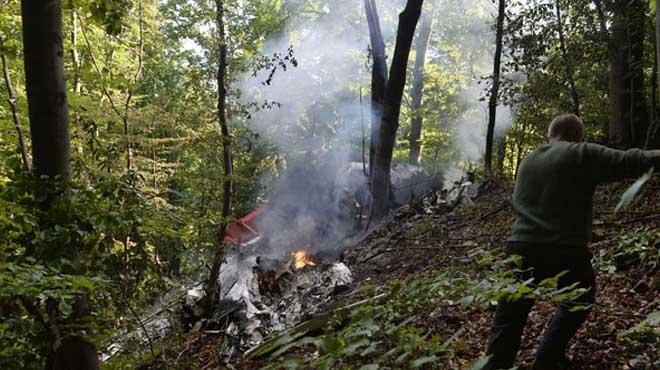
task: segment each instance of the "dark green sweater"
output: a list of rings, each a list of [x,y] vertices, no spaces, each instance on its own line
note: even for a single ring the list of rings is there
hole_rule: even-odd
[[[640,176],[651,167],[657,167],[660,162],[660,150],[644,151],[636,149],[625,151],[611,149],[600,145],[587,143],[556,142],[551,144],[544,144],[525,157],[520,166],[513,196],[513,205],[517,216],[509,241],[539,244],[551,244],[566,248],[574,248],[577,253],[584,251],[591,237],[593,197],[596,186],[600,184]]]

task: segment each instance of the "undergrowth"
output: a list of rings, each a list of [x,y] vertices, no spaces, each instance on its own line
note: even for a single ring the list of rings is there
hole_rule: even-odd
[[[321,332],[302,336],[293,332],[284,334],[279,340],[281,346],[270,355],[271,364],[263,369],[295,369],[304,368],[327,369],[359,369],[363,370],[405,368],[456,368],[462,361],[458,353],[465,348],[464,333],[459,324],[448,326],[444,332],[436,332],[424,326],[425,318],[433,317],[448,309],[455,308],[466,311],[472,308],[489,308],[499,300],[509,300],[527,298],[555,300],[572,299],[583,293],[580,289],[569,288],[557,290],[558,276],[546,280],[537,286],[530,281],[519,281],[514,276],[515,270],[506,267],[520,262],[515,258],[502,260],[495,251],[478,248],[470,254],[471,261],[465,270],[477,272],[474,276],[458,271],[429,274],[408,279],[395,281],[384,287],[364,286],[362,292],[366,302],[348,311],[339,311],[327,323]],[[485,358],[472,364],[472,369],[479,369],[485,364]]]

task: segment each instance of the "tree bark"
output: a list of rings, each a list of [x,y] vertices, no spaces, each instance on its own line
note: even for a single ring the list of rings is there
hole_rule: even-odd
[[[504,170],[507,146],[506,134],[505,134],[497,140],[497,174],[500,176],[504,176],[505,172]]]
[[[622,149],[634,146],[644,147],[649,126],[648,117],[648,108],[645,95],[643,62],[646,12],[645,11],[646,3],[640,0],[625,1],[619,0],[613,3],[613,15],[609,47],[610,53],[610,70],[609,93],[610,118],[608,130],[609,144],[614,147]]]
[[[210,274],[206,289],[205,309],[205,313],[209,314],[210,310],[216,299],[218,288],[217,284],[224,253],[223,247],[227,229],[228,221],[231,215],[231,211],[233,190],[233,168],[231,146],[231,136],[227,122],[227,106],[226,102],[227,94],[226,85],[227,63],[227,41],[225,33],[224,16],[224,2],[221,0],[215,0],[216,8],[216,24],[218,29],[219,55],[219,62],[217,74],[218,94],[218,101],[217,105],[218,113],[218,118],[221,129],[223,144],[223,157],[224,171],[222,219],[218,229],[216,243],[216,249]]]
[[[653,59],[653,67],[651,89],[651,104],[649,116],[649,126],[646,137],[646,141],[644,147],[647,150],[657,148],[657,140],[656,135],[658,128],[658,87],[660,79],[658,71],[658,33],[660,32],[660,28],[658,28],[658,13],[656,10],[656,15],[652,23],[656,21],[654,26],[656,35],[653,41],[654,52]],[[656,0],[656,6],[660,4],[657,4],[660,0]]]
[[[580,100],[576,85],[572,60],[569,58],[566,46],[564,34],[562,17],[560,0],[555,0],[556,15],[557,21],[557,28],[560,44],[560,50],[563,60],[565,77],[569,85],[573,105],[572,110],[575,115],[580,116]]]
[[[371,50],[373,60],[371,86],[371,124],[370,137],[369,160],[369,170],[370,178],[372,178],[374,165],[374,160],[379,136],[387,79],[387,67],[385,51],[385,45],[382,34],[380,24],[377,8],[374,0],[364,0],[365,10],[369,29]]]
[[[133,78],[133,87],[129,87],[126,92],[126,97],[124,101],[124,106],[122,118],[124,129],[124,134],[126,142],[126,160],[127,170],[131,170],[133,165],[132,142],[130,136],[130,124],[129,122],[130,106],[133,96],[133,90],[136,86],[142,75],[143,64],[144,42],[143,16],[142,1],[138,0],[138,24],[139,32],[137,58],[138,56],[138,63],[135,74]]]
[[[18,115],[16,100],[16,96],[10,76],[8,66],[8,61],[6,55],[0,53],[0,58],[2,62],[3,74],[4,79],[7,92],[7,100],[11,110],[15,129],[18,137],[19,150],[20,150],[24,168],[26,172],[31,173],[31,166],[24,134],[21,126],[20,119]],[[0,40],[0,49],[2,49],[2,40]]]
[[[409,162],[416,165],[420,164],[422,156],[421,135],[423,127],[423,118],[421,110],[423,103],[424,75],[424,70],[426,62],[426,57],[434,20],[434,9],[429,12],[424,13],[421,20],[420,27],[416,42],[416,55],[415,66],[413,72],[413,85],[411,91],[411,107],[412,115],[411,124]]]
[[[62,26],[62,0],[41,1],[37,0],[23,0],[21,3],[25,77],[29,112],[34,171],[38,178],[45,177],[55,180],[64,186],[55,186],[50,182],[43,183],[40,190],[47,195],[42,202],[42,207],[47,210],[55,199],[68,196],[68,185],[70,178],[70,143],[67,99],[64,68],[64,56]],[[98,370],[100,366],[95,345],[81,338],[67,337],[55,351],[48,354],[47,369],[64,370]],[[89,308],[87,296],[77,298],[72,316],[74,320],[88,314]],[[51,220],[41,220],[45,224]],[[71,252],[76,255],[77,250]]]
[[[630,54],[628,59],[630,64],[630,82],[629,80],[631,98],[630,117],[631,142],[632,146],[639,148],[643,148],[645,144],[649,125],[649,111],[647,97],[645,88],[644,55],[645,51],[644,44],[646,34],[648,1],[638,0],[633,0],[628,2],[627,9],[627,20],[630,48]]]
[[[628,35],[626,31],[626,18],[622,6],[615,6],[612,21],[612,27],[610,41],[610,72],[609,93],[610,119],[608,144],[617,148],[627,148],[630,144],[630,134],[626,123],[626,119],[630,111],[630,94],[626,81],[626,77],[629,72],[627,43],[628,39]]]
[[[613,55],[612,40],[609,33],[607,29],[607,21],[605,15],[605,11],[601,0],[593,0],[596,10],[599,23],[600,35],[601,40],[606,44],[610,61],[614,60],[613,59]],[[602,126],[603,134],[602,138],[604,143],[609,141],[609,124],[610,124],[609,120],[602,122]],[[608,107],[611,113],[611,107],[609,107],[610,97],[608,94]],[[608,78],[608,92],[610,87]]]
[[[406,7],[399,15],[399,24],[397,34],[397,39],[385,95],[381,126],[374,161],[372,188],[373,203],[372,207],[373,217],[377,220],[386,216],[389,208],[390,182],[390,175],[392,156],[399,124],[399,117],[403,93],[405,86],[408,60],[417,23],[421,14],[423,0],[408,0]]]
[[[37,176],[59,177],[66,183],[70,176],[70,148],[67,101],[64,71],[64,52],[62,42],[62,6],[61,1],[22,0],[21,5],[22,12],[26,87],[27,92],[34,171]]]
[[[496,113],[498,102],[500,79],[502,49],[503,37],[503,30],[505,11],[505,0],[499,0],[498,12],[496,28],[496,46],[494,58],[492,83],[489,101],[489,116],[486,139],[485,158],[485,175],[486,179],[492,178],[493,174],[492,166],[494,133],[496,121]]]
[[[655,23],[655,37],[654,44],[655,48],[654,59],[653,84],[652,109],[651,107],[653,120],[652,118],[647,137],[645,148],[648,149],[657,149],[660,145],[658,136],[658,132],[660,128],[660,119],[658,109],[658,91],[660,88],[660,66],[658,62],[660,59],[660,0],[655,1],[656,6]]]
[[[74,71],[73,76],[73,81],[74,91],[76,94],[80,94],[82,89],[81,78],[81,74],[80,72],[81,66],[79,53],[77,48],[78,36],[78,23],[76,18],[77,14],[76,15],[75,9],[71,9],[70,13],[71,19],[71,54],[73,67]]]

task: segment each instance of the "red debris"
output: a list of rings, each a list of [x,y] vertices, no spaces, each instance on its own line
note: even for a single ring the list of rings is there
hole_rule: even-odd
[[[262,205],[243,217],[228,225],[227,234],[224,240],[226,244],[235,245],[240,245],[251,241],[261,236],[261,232],[256,223],[258,216],[265,212],[267,205]]]

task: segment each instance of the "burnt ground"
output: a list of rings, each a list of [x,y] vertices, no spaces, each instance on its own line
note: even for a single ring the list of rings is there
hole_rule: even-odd
[[[394,279],[407,279],[434,271],[459,270],[469,268],[469,253],[476,248],[495,249],[504,245],[514,216],[509,202],[512,186],[508,183],[499,183],[476,199],[474,204],[448,214],[421,206],[401,208],[390,222],[345,253],[343,258],[354,274],[356,287],[365,284],[385,285]],[[650,369],[649,361],[639,361],[638,356],[644,353],[657,361],[659,350],[653,343],[631,350],[617,334],[639,323],[651,312],[660,310],[656,277],[639,267],[632,266],[624,271],[598,272],[597,282],[598,286],[597,305],[568,351],[575,369],[593,370],[614,369]],[[627,212],[613,213],[614,207],[629,184],[619,184],[599,189],[595,201],[594,242],[591,247],[595,255],[606,252],[618,243],[620,235],[631,232],[639,227],[658,228],[660,224],[660,180],[648,184],[643,198]],[[469,364],[483,356],[493,310],[488,308],[463,309],[459,306],[448,306],[427,315],[418,315],[417,321],[433,333],[447,333],[464,328],[463,345],[457,351],[457,360],[450,368],[469,368]],[[255,369],[267,364],[264,362],[233,361],[227,366],[217,355],[222,336],[209,334],[192,334],[165,354],[170,358],[184,358],[191,368],[212,369],[228,368],[241,369]],[[533,309],[527,325],[518,359],[519,369],[529,369],[546,323],[554,311],[554,304],[540,301]]]

